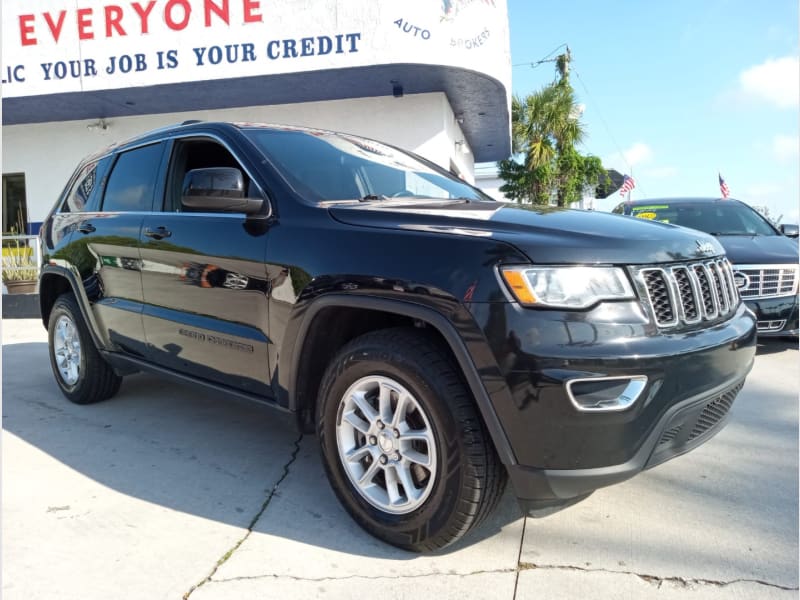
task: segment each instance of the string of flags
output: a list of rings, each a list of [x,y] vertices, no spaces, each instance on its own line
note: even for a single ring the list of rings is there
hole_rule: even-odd
[[[723,199],[727,199],[730,195],[730,191],[729,187],[719,172],[718,174],[719,183],[721,194]]]

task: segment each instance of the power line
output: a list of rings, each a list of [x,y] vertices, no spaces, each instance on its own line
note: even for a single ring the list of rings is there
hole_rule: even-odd
[[[585,83],[578,72],[573,66],[572,71],[576,76],[587,96],[594,105],[598,115],[614,145],[619,155],[631,174],[632,176],[633,170],[632,165],[627,160],[624,153],[621,149],[605,119],[603,116],[598,104],[592,97]],[[647,195],[642,186],[637,181],[636,185],[645,196]]]
[[[567,44],[563,43],[539,60],[538,61],[513,64],[512,67],[529,66],[532,68],[534,68],[542,64],[550,62],[556,62],[559,58],[551,58],[556,52],[562,48],[568,48]]]
[[[619,156],[627,167],[629,173],[633,176],[633,167],[627,160],[624,153],[613,134],[599,107],[599,105],[592,97],[585,83],[576,69],[572,65],[570,59],[570,65],[577,78],[590,101],[594,104],[601,121],[608,135],[612,141],[616,149]],[[538,61],[513,64],[512,67],[528,66],[534,68],[545,63],[557,62],[559,57],[552,58],[554,54],[564,47],[569,55],[569,47],[565,42],[557,47]],[[643,187],[637,181],[636,185],[645,196],[647,195]]]

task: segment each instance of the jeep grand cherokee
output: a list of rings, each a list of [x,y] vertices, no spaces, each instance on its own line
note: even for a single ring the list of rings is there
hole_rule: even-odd
[[[461,537],[491,512],[509,479],[524,511],[544,515],[697,446],[719,430],[753,362],[756,320],[741,302],[724,251],[715,238],[670,225],[605,214],[498,203],[429,162],[377,141],[319,130],[249,124],[189,123],[146,134],[82,161],[40,231],[44,252],[39,295],[55,380],[67,399],[83,405],[112,397],[126,374],[145,370],[237,395],[294,415],[301,431],[316,431],[329,481],[345,508],[362,527],[391,544],[419,552],[442,547]]]

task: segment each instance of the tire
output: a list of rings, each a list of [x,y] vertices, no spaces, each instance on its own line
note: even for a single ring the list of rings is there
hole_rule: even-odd
[[[330,363],[323,378],[317,408],[318,433],[323,463],[334,491],[353,519],[368,532],[394,546],[417,552],[430,551],[445,547],[465,535],[494,509],[504,489],[507,476],[471,396],[446,351],[434,339],[419,330],[399,328],[368,333],[347,344]]]
[[[122,379],[102,357],[97,350],[90,335],[74,296],[69,292],[58,297],[51,311],[48,324],[48,343],[51,366],[57,383],[63,394],[72,402],[78,404],[90,404],[108,399],[115,395],[120,387]]]

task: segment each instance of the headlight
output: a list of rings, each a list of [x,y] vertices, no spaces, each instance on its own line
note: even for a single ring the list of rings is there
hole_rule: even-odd
[[[499,268],[502,276],[519,302],[526,305],[567,308],[586,308],[602,300],[636,298],[633,290],[624,272],[620,268],[612,267],[545,267],[515,266]]]

